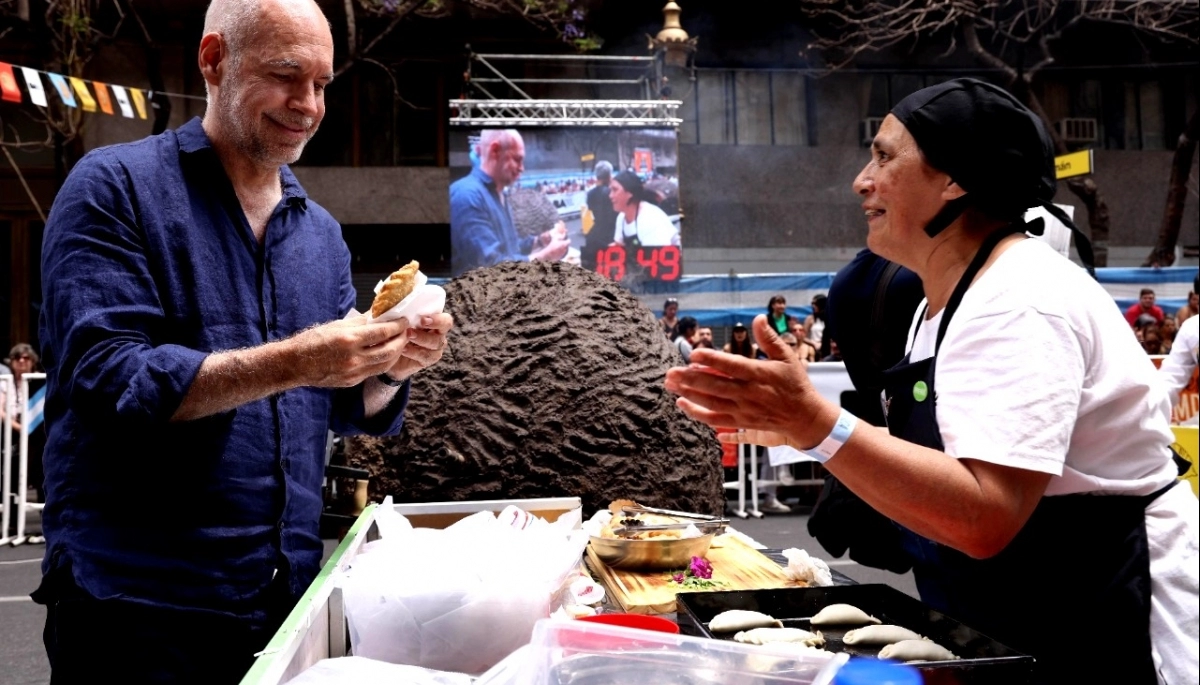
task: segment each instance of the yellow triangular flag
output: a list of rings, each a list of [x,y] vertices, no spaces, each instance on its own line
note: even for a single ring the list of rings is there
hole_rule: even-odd
[[[97,111],[97,104],[88,88],[83,80],[77,77],[67,77],[79,100],[84,111],[93,112]]]
[[[139,118],[143,119],[143,120],[147,118],[145,100],[141,89],[135,88],[129,88],[130,93]]]

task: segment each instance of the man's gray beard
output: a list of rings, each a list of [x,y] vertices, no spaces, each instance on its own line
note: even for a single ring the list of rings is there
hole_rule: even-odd
[[[231,134],[229,142],[240,152],[257,165],[267,168],[276,168],[293,163],[299,159],[307,143],[316,132],[314,127],[304,142],[294,148],[273,147],[255,133],[253,124],[258,122],[248,113],[241,112],[239,107],[229,104],[237,101],[240,94],[240,85],[227,86],[228,98],[216,104],[218,117],[222,122],[222,128]]]

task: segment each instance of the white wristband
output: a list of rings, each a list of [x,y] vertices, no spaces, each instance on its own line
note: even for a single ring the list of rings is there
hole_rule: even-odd
[[[803,451],[809,456],[823,464],[833,457],[849,438],[858,421],[857,417],[843,409],[840,414],[830,434],[821,443],[814,447]]]

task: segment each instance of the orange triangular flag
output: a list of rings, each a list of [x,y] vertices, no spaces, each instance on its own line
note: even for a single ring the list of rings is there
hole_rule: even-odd
[[[7,101],[19,103],[23,101],[21,93],[16,80],[12,65],[0,61],[0,99]]]
[[[104,113],[112,115],[114,111],[110,97],[109,97],[107,85],[101,82],[92,81],[93,89],[100,108]]]

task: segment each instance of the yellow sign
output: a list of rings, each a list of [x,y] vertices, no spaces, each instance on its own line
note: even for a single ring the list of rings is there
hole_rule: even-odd
[[[1200,458],[1200,429],[1193,427],[1178,426],[1172,425],[1171,429],[1175,437],[1175,442],[1172,447],[1178,455],[1190,463],[1187,473],[1180,475],[1180,479],[1188,481],[1195,494],[1200,494],[1197,478],[1197,463]]]
[[[589,162],[595,159],[595,153],[589,153],[581,155],[581,162]]]
[[[1061,156],[1055,157],[1056,179],[1061,179],[1093,173],[1094,168],[1093,150],[1084,150]]]

